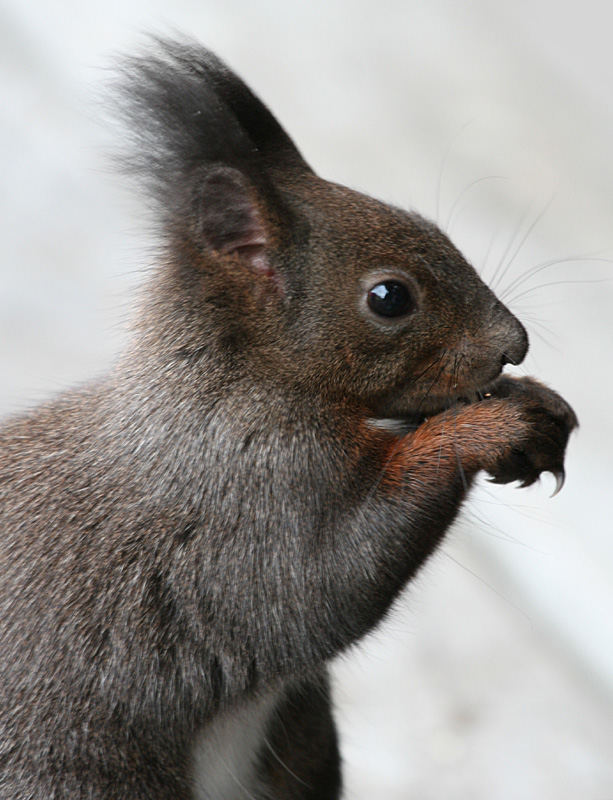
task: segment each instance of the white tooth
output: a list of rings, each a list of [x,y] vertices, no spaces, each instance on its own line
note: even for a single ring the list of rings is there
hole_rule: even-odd
[[[407,432],[415,427],[408,424],[406,420],[395,418],[369,418],[365,421],[368,425],[378,430],[382,430],[395,435],[405,435]]]

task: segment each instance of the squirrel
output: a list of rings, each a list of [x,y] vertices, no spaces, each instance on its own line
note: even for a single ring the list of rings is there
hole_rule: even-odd
[[[3,800],[227,800],[231,798],[338,799],[343,783],[327,673],[328,662],[378,625],[399,593],[441,541],[480,471],[499,483],[531,484],[546,470],[563,482],[566,444],[578,420],[565,399],[533,379],[504,376],[503,366],[523,362],[529,344],[525,330],[435,224],[317,176],[266,106],[216,56],[191,40],[158,39],[150,50],[121,62],[121,107],[131,123],[135,141],[123,166],[153,202],[160,238],[157,263],[145,287],[128,346],[105,375],[5,421],[0,429],[0,794]]]

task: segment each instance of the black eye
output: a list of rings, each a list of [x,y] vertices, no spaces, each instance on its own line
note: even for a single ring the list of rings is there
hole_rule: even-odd
[[[377,284],[369,290],[367,297],[367,304],[371,311],[380,316],[390,318],[406,315],[414,310],[415,306],[412,294],[406,285],[396,280],[386,280]]]

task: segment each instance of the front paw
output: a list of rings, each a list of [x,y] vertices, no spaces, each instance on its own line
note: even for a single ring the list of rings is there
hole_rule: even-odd
[[[537,480],[542,472],[551,472],[556,478],[555,494],[561,489],[564,482],[564,458],[569,435],[579,422],[572,408],[560,395],[531,378],[516,379],[504,376],[494,383],[485,394],[484,403],[498,400],[508,404],[508,412],[523,422],[522,436],[512,437],[504,451],[500,453],[493,463],[486,466],[493,482],[500,483],[520,481],[522,487],[531,485]]]

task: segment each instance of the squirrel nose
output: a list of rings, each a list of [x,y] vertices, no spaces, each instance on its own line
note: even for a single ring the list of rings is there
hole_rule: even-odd
[[[524,327],[515,316],[510,313],[503,304],[497,301],[494,310],[496,318],[495,328],[501,351],[501,366],[503,367],[507,364],[518,365],[524,360],[529,346],[528,336]]]
[[[517,365],[523,361],[527,353],[529,344],[527,332],[522,324],[514,318],[515,325],[512,338],[510,337],[503,351],[501,358],[501,365],[505,366],[506,364]]]

